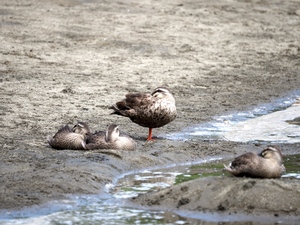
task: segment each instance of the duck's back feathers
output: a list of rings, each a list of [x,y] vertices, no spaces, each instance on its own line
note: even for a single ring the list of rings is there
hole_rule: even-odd
[[[137,113],[141,111],[143,109],[145,110],[148,104],[149,105],[151,101],[151,95],[146,93],[130,93],[125,95],[126,98],[118,102],[114,105],[109,108],[114,110],[115,111],[111,114],[115,114],[131,118],[137,116]]]
[[[100,143],[105,140],[105,138],[106,132],[104,131],[96,131],[96,132],[88,136],[86,143],[87,148],[91,150],[92,149],[96,149],[98,145],[98,143]]]
[[[281,152],[279,148],[275,146],[267,146],[261,153],[257,154],[250,152],[242,155],[236,158],[228,165],[224,165],[225,170],[229,172],[235,176],[239,176],[239,177],[243,176],[257,178],[278,178],[285,173],[285,168],[282,162],[282,156]]]
[[[126,100],[125,101],[126,106],[130,108],[141,107],[150,103],[152,98],[151,94],[147,93],[128,93],[130,94],[126,94],[125,99],[122,101]],[[117,104],[119,107],[118,103]]]
[[[54,136],[55,137],[57,135],[64,133],[68,133],[72,132],[72,130],[68,125],[64,125],[66,126],[61,127]]]
[[[108,127],[106,131],[100,131],[96,132],[88,138],[87,143],[87,149],[110,149],[129,150],[134,150],[136,147],[136,142],[130,137],[123,132],[119,131],[118,126],[114,124],[113,124]]]
[[[247,153],[246,153],[236,158],[227,166],[225,166],[225,169],[229,172],[236,176],[242,177],[243,176],[251,177],[256,176],[252,174],[253,168],[256,168],[259,162],[259,161],[256,154],[251,152]]]
[[[61,150],[66,149],[78,150],[82,150],[86,149],[85,138],[83,135],[75,133],[72,130],[68,125],[66,125],[58,130],[58,132],[52,137],[48,138],[48,142],[51,147],[55,149]]]
[[[155,89],[152,93],[131,93],[127,94],[123,100],[118,102],[109,108],[114,110],[113,114],[117,114],[122,116],[129,117],[133,122],[138,124],[143,127],[154,128],[161,127],[173,121],[176,117],[176,112],[175,99],[171,93],[168,89],[163,87],[160,87]]]

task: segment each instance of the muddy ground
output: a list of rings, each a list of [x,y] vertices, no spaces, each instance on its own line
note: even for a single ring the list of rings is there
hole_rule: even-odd
[[[122,173],[133,170],[176,163],[191,162],[201,158],[223,155],[236,155],[250,150],[259,151],[264,146],[219,141],[171,140],[163,139],[165,134],[171,134],[191,125],[208,121],[214,116],[238,110],[246,110],[260,103],[266,103],[300,88],[300,1],[265,0],[257,1],[253,0],[191,1],[186,0],[146,1],[135,0],[121,1],[73,0],[2,0],[0,4],[1,31],[0,36],[0,116],[0,149],[0,209],[17,209],[47,202],[51,200],[66,198],[66,194],[80,194],[101,193],[105,184],[112,182]],[[160,85],[168,85],[176,97],[178,116],[176,120],[162,128],[153,130],[158,140],[152,143],[146,143],[147,129],[131,123],[129,119],[111,115],[108,107],[121,98],[128,92],[151,91]],[[111,123],[119,124],[121,129],[138,141],[138,149],[133,152],[120,151],[116,154],[110,154],[99,151],[59,151],[48,148],[46,137],[55,133],[64,124],[75,124],[78,120],[88,122],[93,130],[103,130]],[[282,145],[285,154],[299,152],[299,145]],[[253,212],[250,207],[247,212]]]

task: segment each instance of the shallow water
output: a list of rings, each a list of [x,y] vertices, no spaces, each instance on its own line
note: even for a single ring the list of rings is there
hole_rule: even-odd
[[[21,211],[5,212],[0,212],[0,225],[17,224],[106,224],[220,224],[243,224],[247,221],[250,224],[272,224],[276,223],[289,224],[284,222],[268,218],[253,218],[242,215],[224,215],[199,212],[195,213],[184,212],[152,211],[144,209],[138,209],[128,206],[126,202],[126,198],[133,197],[140,193],[144,193],[158,189],[164,188],[194,179],[209,176],[231,176],[223,173],[223,163],[230,161],[218,158],[213,158],[200,161],[196,164],[156,169],[157,170],[146,170],[135,173],[127,174],[120,178],[115,186],[111,184],[107,186],[109,191],[107,195],[80,196],[74,197],[70,200],[66,201],[56,201],[40,207],[30,208]],[[290,107],[295,100],[295,96],[291,98],[282,99],[275,104],[260,106],[248,112],[240,112],[223,116],[217,117],[212,121],[195,127],[189,128],[166,137],[179,140],[190,139],[199,139],[206,140],[225,139],[232,140],[231,133],[233,137],[238,139],[232,141],[264,141],[273,142],[278,139],[281,142],[300,142],[300,132],[299,119],[300,105]],[[295,155],[287,157],[283,160],[288,173],[282,177],[292,177],[300,179],[300,155]],[[268,126],[269,130],[262,132],[255,131],[260,135],[257,137],[251,137],[247,131],[267,121],[270,125],[274,124],[285,132],[274,132],[274,128]],[[290,133],[290,126],[294,127]]]
[[[164,188],[184,182],[202,177],[211,176],[219,176],[224,175],[223,171],[223,161],[220,162],[221,158],[212,158],[208,160],[202,160],[192,165],[189,164],[180,166],[164,168],[153,170],[145,170],[138,173],[130,174],[126,175],[118,180],[118,182],[112,190],[114,197],[121,198],[135,197],[139,194],[157,190],[158,189]],[[211,164],[212,160],[215,164]]]
[[[300,179],[300,154],[297,155],[292,155],[286,156],[284,160],[284,164],[286,168],[287,173],[281,177],[293,177],[299,179]]]
[[[105,196],[86,196],[76,197],[69,201],[60,204],[61,209],[52,208],[52,213],[46,211],[48,207],[45,207],[44,215],[33,215],[30,210],[17,213],[15,215],[7,216],[6,220],[0,221],[0,225],[21,224],[53,224],[57,225],[78,224],[176,224],[218,224],[222,221],[222,224],[229,224],[236,222],[235,224],[243,224],[247,221],[251,221],[257,224],[274,224],[277,220],[273,218],[252,218],[241,214],[229,215],[224,215],[199,212],[195,213],[185,212],[151,211],[144,209],[137,209],[127,205],[126,199],[136,196],[141,193],[144,193],[158,189],[164,188],[184,182],[202,177],[213,176],[231,176],[223,173],[223,164],[229,162],[229,160],[223,160],[219,158],[213,158],[209,160],[202,161],[197,164],[172,167],[141,171],[137,173],[128,174],[119,179],[117,185],[108,185],[109,194]],[[284,163],[288,173],[282,177],[294,177],[300,179],[300,154],[286,157]],[[289,224],[290,221],[285,222],[281,220],[280,224]],[[51,210],[50,206],[47,210]]]
[[[114,193],[114,196],[118,198],[125,198],[137,196],[138,194],[156,190],[178,184],[188,181],[203,177],[214,176],[231,176],[230,174],[224,173],[223,169],[225,164],[229,163],[232,159],[213,158],[208,161],[203,161],[197,164],[191,165],[186,165],[178,166],[171,168],[163,168],[155,170],[146,170],[139,173],[127,175],[119,179],[117,185],[113,188],[112,193]],[[296,155],[292,155],[288,156],[284,159],[284,164],[286,168],[286,174],[282,177],[292,177],[300,179],[300,154]]]
[[[167,139],[182,140],[187,140],[191,139],[202,140],[225,140],[237,142],[258,142],[281,143],[295,143],[300,142],[300,127],[299,125],[300,105],[297,99],[300,95],[300,91],[296,91],[287,97],[275,100],[269,104],[260,105],[248,111],[240,112],[236,112],[225,115],[214,117],[211,121],[201,124],[183,129],[182,131],[173,133],[166,135]]]

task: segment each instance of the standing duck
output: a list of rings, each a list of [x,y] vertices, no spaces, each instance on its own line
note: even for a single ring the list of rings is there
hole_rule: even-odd
[[[152,136],[152,132],[153,128],[161,127],[169,123],[175,119],[177,114],[176,112],[175,99],[169,89],[165,87],[158,87],[151,93],[129,93],[124,97],[127,97],[109,108],[115,111],[111,114],[115,114],[130,118],[131,121],[141,126],[149,128],[149,133],[147,139],[148,141],[153,140]]]
[[[60,150],[64,149],[79,150],[85,150],[86,148],[86,140],[88,136],[90,131],[88,126],[86,123],[82,122],[78,122],[72,129],[67,125],[58,130],[58,131],[53,137],[49,137],[48,140],[49,145],[53,148],[56,149]]]
[[[96,132],[92,135],[90,135],[87,141],[87,146],[86,144],[87,149],[91,150],[92,149],[113,149],[130,150],[134,150],[136,147],[136,143],[134,140],[124,133],[120,131],[118,126],[114,124],[113,124],[108,127],[106,131],[100,131]]]
[[[255,178],[277,178],[281,177],[281,175],[285,173],[285,168],[282,162],[282,154],[280,148],[277,146],[270,145],[259,154],[251,153],[253,152],[246,153],[234,159],[228,166],[224,165],[225,170],[229,172],[235,176],[241,177],[243,176]]]

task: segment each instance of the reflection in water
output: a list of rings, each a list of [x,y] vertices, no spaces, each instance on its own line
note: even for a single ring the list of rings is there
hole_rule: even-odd
[[[110,203],[104,200],[99,199],[99,200],[91,204],[90,203],[83,206],[79,207],[75,210],[64,211],[55,213],[48,215],[43,216],[24,219],[4,221],[0,223],[0,224],[13,225],[17,224],[21,225],[42,224],[44,225],[49,224],[58,225],[81,224],[87,225],[90,224],[102,224],[106,225],[127,224],[182,224],[186,223],[181,218],[181,217],[173,213],[162,211],[153,211],[123,207],[118,204]]]

